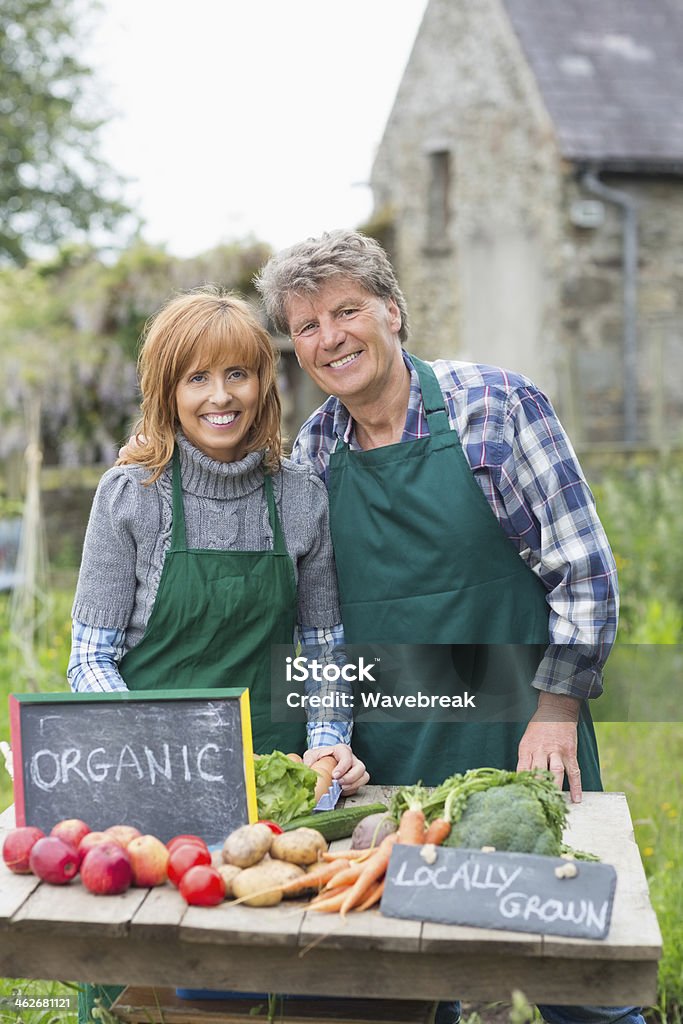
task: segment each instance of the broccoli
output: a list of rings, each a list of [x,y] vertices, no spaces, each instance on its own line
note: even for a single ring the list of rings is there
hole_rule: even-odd
[[[403,811],[409,806],[420,805],[428,823],[440,817],[452,824],[451,834],[443,845],[480,849],[484,845],[504,851],[524,852],[554,856],[568,854],[577,859],[598,859],[593,855],[573,850],[561,842],[568,812],[567,804],[550,771],[509,771],[488,767],[481,767],[447,777],[440,785],[429,791],[420,785],[399,788],[391,798],[390,814],[397,823]]]
[[[498,850],[557,856],[561,853],[561,843],[556,830],[550,827],[542,804],[532,790],[524,784],[512,783],[475,792],[469,796],[464,811],[452,828],[451,833],[443,845],[479,849],[484,846],[491,846]]]

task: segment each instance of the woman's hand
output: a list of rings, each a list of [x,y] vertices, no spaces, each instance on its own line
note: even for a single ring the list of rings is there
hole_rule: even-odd
[[[322,746],[306,750],[303,756],[304,763],[310,767],[323,757],[332,755],[338,763],[332,774],[333,779],[339,782],[344,796],[349,796],[368,783],[369,775],[363,762],[358,759],[353,753],[351,747],[345,744],[337,744],[333,746]]]

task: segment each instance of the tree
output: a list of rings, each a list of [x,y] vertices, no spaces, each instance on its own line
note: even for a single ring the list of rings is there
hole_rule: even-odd
[[[93,83],[92,71],[76,56],[82,43],[76,23],[86,12],[78,7],[83,0],[2,0],[0,7],[0,153],[0,261],[23,265],[31,253],[78,234],[83,239],[93,231],[110,231],[128,210],[113,194],[120,182],[97,154],[96,133],[102,122],[88,111],[95,98],[88,95]]]
[[[114,264],[103,262],[95,251],[88,247],[64,246],[47,261],[30,261],[25,267],[0,267],[0,462],[23,452],[27,443],[25,408],[40,408],[39,441],[45,465],[86,465],[99,462],[111,463],[137,415],[139,399],[135,364],[140,334],[148,317],[174,293],[212,282],[253,295],[253,276],[271,252],[263,242],[250,238],[221,246],[185,261],[141,241],[121,253]]]

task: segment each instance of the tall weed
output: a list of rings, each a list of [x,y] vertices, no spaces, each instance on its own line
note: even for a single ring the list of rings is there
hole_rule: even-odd
[[[598,505],[598,511],[615,554],[620,581],[621,607],[619,638],[622,643],[683,643],[683,467],[671,466],[665,470],[654,467],[643,467],[605,476],[599,484],[593,487]]]

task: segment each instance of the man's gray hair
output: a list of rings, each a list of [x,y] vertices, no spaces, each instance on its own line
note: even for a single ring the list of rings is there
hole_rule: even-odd
[[[284,250],[271,257],[255,278],[255,285],[262,298],[268,316],[279,332],[289,334],[289,327],[286,311],[287,301],[294,295],[315,293],[324,283],[335,277],[351,278],[369,292],[385,300],[394,299],[401,315],[400,341],[404,345],[408,337],[408,317],[405,299],[399,287],[394,270],[385,251],[376,240],[356,231],[338,230],[325,233],[318,239],[311,238]]]

